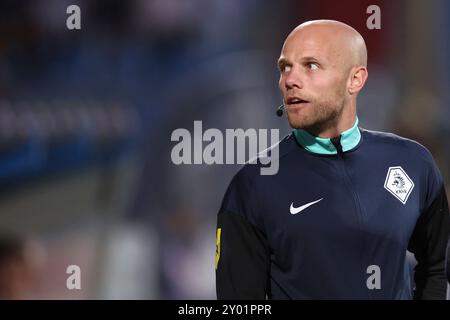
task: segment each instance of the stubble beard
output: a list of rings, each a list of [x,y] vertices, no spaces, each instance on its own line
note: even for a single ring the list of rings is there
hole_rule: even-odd
[[[324,131],[337,125],[343,113],[345,103],[343,94],[341,95],[337,94],[317,102],[317,99],[310,100],[310,103],[304,109],[296,110],[292,110],[288,112],[288,120],[291,127],[295,129],[303,129],[314,135],[318,135],[319,133]]]

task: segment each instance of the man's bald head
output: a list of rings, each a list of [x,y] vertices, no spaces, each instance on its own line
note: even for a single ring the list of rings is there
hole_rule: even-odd
[[[280,87],[285,101],[289,122],[293,128],[308,128],[312,131],[322,133],[330,128],[345,127],[353,123],[356,116],[356,98],[367,78],[367,49],[363,38],[355,29],[341,22],[332,20],[316,20],[303,23],[296,27],[286,38],[278,63],[280,71]],[[289,106],[288,102],[293,96],[307,102]]]
[[[289,35],[286,40],[285,45],[290,41],[315,41],[329,44],[332,48],[332,50],[339,54],[341,62],[350,67],[357,66],[362,66],[367,67],[367,49],[363,38],[360,33],[350,26],[344,23],[334,20],[312,20],[298,25]]]

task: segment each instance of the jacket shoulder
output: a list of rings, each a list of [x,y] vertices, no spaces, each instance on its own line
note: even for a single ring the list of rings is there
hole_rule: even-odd
[[[429,164],[434,164],[433,156],[429,150],[423,145],[417,141],[388,132],[374,131],[373,130],[361,129],[364,139],[373,144],[381,146],[390,146],[394,148],[398,148],[400,152],[405,152],[409,155],[416,157],[420,157],[421,159]]]
[[[291,133],[287,135],[282,139],[265,150],[259,152],[257,156],[251,159],[244,164],[238,171],[234,176],[233,180],[246,180],[249,182],[253,182],[254,179],[261,175],[261,169],[270,165],[269,163],[274,160],[274,157],[277,157],[276,161],[279,161],[298,148],[294,135]]]

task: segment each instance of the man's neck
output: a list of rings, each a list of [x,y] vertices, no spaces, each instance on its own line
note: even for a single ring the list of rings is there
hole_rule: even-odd
[[[334,138],[339,136],[343,132],[351,128],[354,124],[356,120],[356,108],[344,108],[344,112],[342,113],[340,117],[331,123],[327,124],[326,128],[325,126],[320,126],[309,128],[305,128],[311,135],[322,138]],[[346,113],[345,110],[349,110]]]
[[[337,137],[333,138],[325,138],[314,136],[310,133],[304,129],[296,129],[293,131],[296,139],[299,144],[306,150],[313,153],[320,154],[333,154],[345,152],[349,151],[353,149],[360,143],[361,139],[361,133],[358,127],[358,118],[356,118],[355,122],[352,127],[340,133]]]

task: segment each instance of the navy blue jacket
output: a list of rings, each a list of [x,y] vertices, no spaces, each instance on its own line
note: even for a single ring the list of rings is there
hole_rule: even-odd
[[[279,172],[274,175],[260,175],[260,164],[246,164],[234,177],[227,190],[218,215],[216,265],[216,289],[218,299],[444,299],[446,294],[445,254],[450,230],[450,216],[442,177],[430,153],[420,144],[393,134],[363,130],[356,124],[336,139],[322,139],[311,136],[305,130],[295,130],[276,145],[279,155]],[[415,269],[413,286],[407,256],[407,250],[413,253],[418,263]]]

